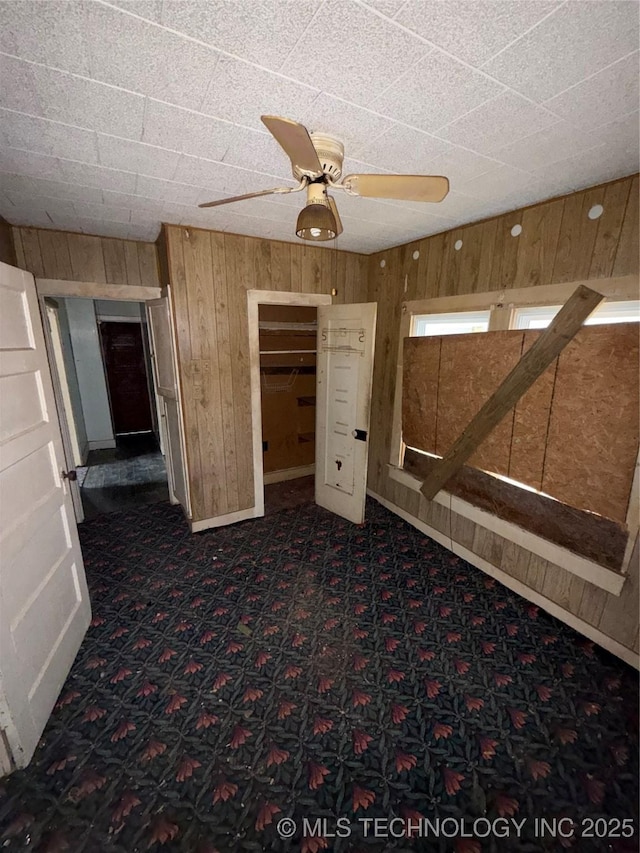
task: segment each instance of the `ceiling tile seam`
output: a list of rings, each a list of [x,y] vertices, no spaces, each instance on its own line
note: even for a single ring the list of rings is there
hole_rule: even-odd
[[[421,36],[394,19],[389,19],[383,16],[385,21],[409,34],[426,44],[430,45],[434,51],[438,51],[452,60],[481,75],[490,81],[503,87],[506,91],[510,92],[527,101],[531,104],[544,110],[545,109],[539,102],[535,101],[528,96],[489,74],[479,66],[475,66],[460,58],[438,45]],[[381,16],[379,12],[372,7],[367,6],[365,0],[352,0],[379,17]]]
[[[63,180],[41,178],[23,174],[25,173],[9,172],[0,169],[0,175],[5,175],[18,178],[37,181],[45,181],[52,183],[60,184],[77,189],[98,190],[102,195],[102,204],[106,204],[104,197],[104,192],[102,188],[81,184],[73,183]],[[39,198],[43,197],[41,193],[36,193],[31,196],[28,193],[27,197]],[[51,198],[56,198],[59,200],[70,200],[63,197],[49,196]]]
[[[434,50],[431,49],[418,58],[413,65],[412,65],[398,77],[393,80],[385,87],[376,93],[375,100],[379,99],[391,88],[400,82],[406,77],[414,72],[417,66],[426,58],[433,54]],[[390,118],[389,116],[385,116],[386,118]]]
[[[50,65],[25,58],[21,56],[0,51],[0,56],[6,56],[15,60],[70,76],[88,82],[126,93],[133,96],[175,108],[205,118],[212,118],[231,127],[238,127],[265,136],[270,136],[269,132],[260,128],[241,124],[210,113],[206,113],[136,91],[98,80],[94,78],[61,69]],[[83,126],[66,123],[27,113],[21,113],[25,115],[31,115],[35,118],[39,118],[79,129],[94,130]],[[14,112],[23,112],[7,108],[1,108]],[[143,104],[143,115],[146,108],[146,104]]]
[[[326,6],[326,0],[321,0],[320,4],[312,16],[302,33],[288,53],[283,61],[278,68],[278,73],[281,73],[281,69],[285,67],[290,57],[301,43],[303,43],[308,33],[316,18],[324,7]]]
[[[233,127],[237,127],[267,136],[269,134],[262,131],[258,128],[242,125],[220,117],[188,108],[144,94],[118,86],[100,81],[93,78],[67,71],[22,57],[0,51],[0,55],[8,56],[22,62],[47,69],[51,69],[78,79],[93,83],[99,86],[103,86],[120,91],[142,98],[151,100],[164,105],[173,107],[177,109],[184,110],[195,115],[207,118],[211,118],[229,125]],[[507,91],[511,91],[508,87],[504,87],[503,91],[488,99],[480,105],[458,117],[451,122],[431,132],[407,123],[393,119],[386,115],[338,97],[327,93],[330,97],[335,98],[346,104],[365,111],[376,116],[392,122],[392,126],[375,137],[376,141],[395,126],[400,126],[420,133],[430,137],[436,137],[439,142],[443,140],[435,135],[440,132],[454,122],[458,121],[474,112],[477,109],[489,103],[495,98],[499,97]],[[450,146],[475,154],[481,154],[477,151],[449,140],[446,140]],[[533,104],[556,118],[560,119],[563,118],[556,113],[529,99],[523,98]],[[67,125],[79,129],[92,130],[94,129],[75,125]],[[376,164],[372,164],[365,161],[359,161],[375,168],[377,168]],[[95,2],[100,2],[104,5],[110,5],[101,0],[95,0]],[[140,138],[132,141],[141,142]],[[501,82],[496,80],[498,84],[504,86]],[[36,118],[43,118],[45,117],[33,116]],[[267,70],[271,74],[275,73]],[[145,109],[145,105],[143,105],[143,110]],[[359,0],[354,1],[359,3]]]
[[[189,157],[196,160],[223,165],[228,168],[234,169],[252,174],[264,175],[281,181],[286,180],[294,181],[292,178],[288,178],[268,172],[261,172],[254,168],[250,168],[189,154],[183,151],[154,145],[146,142],[103,132],[68,124],[13,110],[6,110],[19,115],[23,115],[54,124],[81,130],[94,134],[97,140],[98,136],[103,136],[125,142],[143,146],[164,152],[177,154],[183,157]],[[126,169],[118,169],[106,166],[102,163],[93,164],[83,160],[76,160],[72,158],[60,157],[57,159],[88,165],[97,165],[101,167],[132,174],[143,174],[130,171]],[[7,146],[12,150],[17,150],[55,159],[57,155],[50,155],[27,148],[21,148],[13,146]],[[146,178],[155,176],[144,174]],[[269,134],[260,134],[266,136]]]
[[[279,77],[289,82],[294,83],[299,86],[314,91],[319,91],[317,88],[294,78],[289,77],[279,72],[261,65],[245,58],[218,47],[213,46],[192,36],[158,23],[146,19],[142,19],[146,23],[156,28],[161,29],[187,41],[197,44],[223,56],[227,57],[244,64],[249,65],[262,71]],[[121,7],[115,6],[105,0],[92,0],[94,2],[111,9],[121,14],[138,18],[138,16],[128,10]]]
[[[635,55],[640,55],[640,50],[636,48],[608,65],[603,67],[577,82],[550,97],[540,104],[542,106],[552,100],[568,93],[572,90],[589,81],[620,63],[624,62]],[[546,108],[549,112],[553,112],[553,110]]]
[[[60,163],[72,163],[83,166],[88,166],[119,174],[133,175],[136,179],[136,189],[137,187],[137,177],[144,177],[159,180],[166,180],[140,171],[136,172],[125,169],[119,169],[106,166],[102,164],[94,164],[63,157],[50,155],[40,152],[33,151],[26,149],[9,146],[7,150],[14,151],[18,151],[28,154],[34,154],[52,161],[56,161]],[[244,167],[232,166],[229,164],[222,164],[229,168],[236,169],[254,174],[265,174],[266,177],[274,177],[278,180],[285,180],[279,176],[275,176],[263,173],[257,173],[253,170],[245,169]],[[52,180],[58,182],[57,179],[43,178],[33,175],[27,175],[23,173],[19,173],[26,177],[34,178],[42,180]],[[208,162],[213,162],[219,165],[219,161],[205,161]],[[201,191],[204,187],[195,187]],[[179,182],[171,180],[170,183],[179,183]],[[158,150],[168,151],[168,149],[160,149]],[[205,159],[195,157],[192,159]],[[192,156],[183,154],[180,156]],[[216,192],[215,188],[209,188]],[[170,152],[179,154],[181,152]],[[194,186],[192,185],[186,184],[186,186]],[[220,191],[224,195],[224,191]]]
[[[565,6],[568,4],[568,0],[563,0],[558,5],[525,31],[520,34],[493,55],[481,63],[478,67],[480,69],[485,65],[494,60],[504,52],[528,35],[550,17],[560,11]]]

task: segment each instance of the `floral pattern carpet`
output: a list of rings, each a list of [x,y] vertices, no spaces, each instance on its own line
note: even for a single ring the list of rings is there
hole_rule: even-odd
[[[366,524],[357,527],[313,505],[284,510],[271,517],[191,536],[179,510],[164,503],[100,517],[80,526],[94,619],[30,766],[0,782],[0,848],[12,851],[180,851],[232,853],[244,851],[479,851],[638,850],[638,673],[428,539],[376,503],[368,503]],[[541,833],[536,818],[572,831]]]

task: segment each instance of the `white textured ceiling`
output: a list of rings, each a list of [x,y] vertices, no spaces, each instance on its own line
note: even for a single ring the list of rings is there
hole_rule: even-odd
[[[441,205],[367,200],[335,194],[345,228],[336,246],[366,253],[637,171],[638,167],[638,3],[634,0],[327,0],[94,0],[83,2],[12,2],[0,2],[0,214],[12,223],[145,240],[155,239],[162,221],[294,241],[294,226],[303,195],[267,197],[209,210],[198,210],[197,203],[293,182],[286,156],[260,122],[261,113],[284,115],[340,137],[346,146],[345,172],[416,172],[448,175],[452,192]]]

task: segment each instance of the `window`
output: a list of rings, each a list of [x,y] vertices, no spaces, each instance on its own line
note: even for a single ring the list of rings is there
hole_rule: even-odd
[[[603,302],[585,321],[585,325],[595,325],[628,322],[640,322],[640,301]],[[513,329],[541,329],[546,327],[560,309],[560,305],[553,306],[527,307],[514,310]]]
[[[437,336],[453,334],[462,334],[480,332],[486,332],[489,326],[490,310],[478,311],[417,315],[413,316],[412,336]]]

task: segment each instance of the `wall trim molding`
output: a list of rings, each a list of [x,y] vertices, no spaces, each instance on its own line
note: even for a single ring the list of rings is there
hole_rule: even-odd
[[[250,288],[247,292],[247,304],[249,347],[249,361],[253,455],[255,518],[264,515],[264,481],[262,439],[262,418],[260,372],[259,331],[259,304],[270,304],[315,307],[332,303],[332,297],[328,294],[301,293],[289,291],[269,291]]]
[[[438,531],[416,518],[395,504],[387,500],[368,488],[368,495],[392,512],[423,533],[472,565],[489,575],[526,600],[540,607],[551,615],[596,643],[628,664],[640,670],[640,656],[630,649],[624,646],[532,589]]]
[[[545,559],[615,596],[620,596],[626,579],[625,574],[602,566],[565,548],[528,531],[513,523],[500,518],[442,489],[435,497],[433,501],[478,524],[484,528]],[[422,481],[403,469],[388,464],[387,468],[389,478],[416,492],[420,492]]]
[[[315,462],[308,465],[264,473],[263,480],[265,485],[277,483],[312,475],[315,473]]]
[[[110,284],[98,282],[90,282],[41,278],[35,278],[37,294],[42,296],[75,297],[105,300],[130,301],[142,302],[161,298],[162,292],[161,287]]]
[[[263,512],[257,512],[257,507],[250,508],[210,518],[198,520],[191,520],[187,518],[190,527],[191,533],[201,532],[208,529],[215,528],[258,517],[264,514]]]

